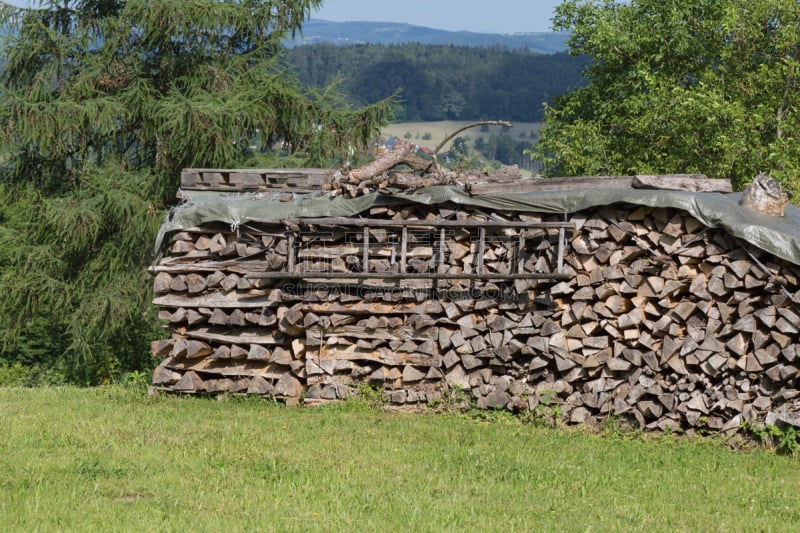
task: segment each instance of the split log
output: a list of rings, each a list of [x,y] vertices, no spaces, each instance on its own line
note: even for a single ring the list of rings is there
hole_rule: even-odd
[[[788,194],[783,191],[779,183],[764,173],[760,173],[744,191],[741,198],[740,203],[744,208],[749,209],[768,216],[784,216],[786,208],[788,204]]]

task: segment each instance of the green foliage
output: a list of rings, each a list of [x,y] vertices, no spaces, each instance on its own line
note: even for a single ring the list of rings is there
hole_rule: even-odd
[[[429,132],[425,132],[422,136],[422,140],[431,140],[432,138],[432,134]]]
[[[555,391],[551,390],[542,390],[535,396],[532,408],[524,411],[519,415],[523,422],[532,424],[543,427],[558,427],[562,420],[564,414],[560,404],[556,400],[557,395]]]
[[[348,403],[357,406],[363,407],[372,410],[383,410],[387,406],[383,389],[370,385],[366,381],[359,384],[357,395],[349,399]]]
[[[792,426],[783,424],[776,425],[766,424],[753,424],[745,421],[742,425],[742,429],[769,448],[773,448],[777,453],[795,456],[800,452],[800,430]]]
[[[455,169],[462,171],[466,171],[472,169],[476,169],[480,167],[481,163],[479,154],[469,146],[468,139],[460,136],[453,139],[450,151],[450,153],[454,156],[455,160],[452,166]]]
[[[186,167],[223,167],[323,165],[342,158],[374,138],[391,116],[392,99],[354,110],[347,105],[336,86],[307,90],[278,62],[281,38],[297,31],[320,0],[224,2],[205,0],[42,1],[40,10],[1,5],[0,22],[5,38],[1,54],[7,59],[0,89],[0,139],[5,150],[0,174],[0,308],[0,358],[10,363],[51,369],[73,383],[101,383],[120,378],[125,372],[149,370],[148,340],[158,336],[146,269],[163,209],[173,202],[181,170]]]
[[[503,133],[490,135],[487,142],[481,136],[474,142],[474,148],[487,159],[495,160],[507,165],[518,164],[521,156],[527,146],[529,146],[528,142],[524,140],[515,140],[511,134],[507,132],[501,132]]]
[[[27,378],[28,372],[27,368],[18,362],[12,365],[0,364],[0,387],[8,387],[19,386],[23,384]]]
[[[443,386],[440,391],[439,398],[429,403],[428,406],[433,412],[443,414],[460,414],[466,412],[474,412],[476,410],[468,392],[458,386],[451,388],[447,386]]]
[[[149,259],[154,235],[160,221],[146,200],[146,189],[154,183],[146,175],[90,165],[84,166],[78,185],[62,193],[45,195],[31,183],[0,185],[3,220],[0,230],[0,289],[6,296],[0,302],[0,316],[4,317],[3,340],[0,357],[27,365],[43,365],[59,368],[68,380],[79,383],[95,383],[112,379],[121,370],[148,367],[147,340],[158,335],[149,306],[151,280],[144,267]]]
[[[580,71],[589,63],[585,57],[575,58],[563,53],[548,55],[537,54],[523,49],[511,50],[501,47],[475,47],[426,45],[418,44],[337,46],[327,44],[300,46],[287,51],[286,60],[302,82],[312,86],[325,86],[339,77],[348,100],[356,105],[365,105],[387,97],[401,89],[402,108],[397,111],[398,121],[416,121],[502,119],[523,122],[540,121],[543,115],[543,104],[570,88],[584,84]]]
[[[547,109],[538,150],[549,157],[547,172],[551,175],[637,174],[684,172],[731,178],[738,189],[744,186],[761,170],[778,179],[797,199],[800,146],[796,141],[800,131],[798,76],[800,72],[800,3],[788,0],[636,0],[631,2],[567,0],[557,8],[554,27],[570,31],[570,53],[594,58],[585,73],[589,83],[556,100]]]

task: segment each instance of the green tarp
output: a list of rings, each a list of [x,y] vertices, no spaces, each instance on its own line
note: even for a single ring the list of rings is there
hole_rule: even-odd
[[[289,202],[259,198],[253,193],[227,193],[196,191],[184,191],[185,202],[171,210],[161,228],[157,240],[156,251],[160,250],[163,239],[169,233],[211,222],[222,222],[236,226],[256,221],[273,221],[290,218],[345,216],[356,216],[376,206],[388,206],[415,203],[429,205],[451,203],[469,207],[524,212],[559,213],[569,214],[590,208],[621,203],[644,206],[683,209],[709,228],[723,228],[732,235],[787,261],[800,265],[800,208],[790,205],[784,217],[765,216],[743,208],[739,204],[741,193],[728,194],[636,189],[596,189],[474,196],[457,187],[445,186],[433,186],[412,193],[390,192],[375,193],[352,199],[322,195],[301,197]]]

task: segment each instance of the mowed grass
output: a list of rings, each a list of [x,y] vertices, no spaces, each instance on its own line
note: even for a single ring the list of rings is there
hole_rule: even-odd
[[[258,400],[178,398],[146,398],[142,393],[120,388],[83,389],[48,388],[40,389],[0,389],[3,430],[0,439],[0,531],[734,531],[800,531],[800,460],[759,450],[736,452],[711,441],[609,436],[526,425],[503,415],[486,422],[465,416],[385,413],[357,403],[319,408],[288,408]]]
[[[478,121],[439,121],[437,122],[411,122],[390,124],[381,129],[383,137],[394,136],[401,139],[412,141],[419,146],[434,149],[440,142],[460,128]],[[541,123],[516,123],[512,122],[513,126],[508,132],[515,139],[524,140],[533,146],[534,140],[531,136],[531,132],[538,132],[541,127]],[[486,132],[481,132],[480,127],[470,128],[457,135],[468,139],[471,146],[478,137],[482,137],[486,143],[492,134],[496,135],[501,133],[503,128],[499,126],[490,126]],[[442,150],[448,150],[451,143],[447,143]],[[430,134],[430,139],[423,139],[426,133]],[[411,133],[411,138],[405,139],[405,135]]]

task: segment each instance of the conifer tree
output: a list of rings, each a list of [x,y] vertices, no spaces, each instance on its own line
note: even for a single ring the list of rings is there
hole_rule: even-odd
[[[43,370],[52,379],[94,384],[149,365],[148,344],[156,333],[146,269],[163,209],[173,202],[182,168],[308,165],[324,165],[368,142],[388,119],[393,103],[390,99],[356,111],[344,105],[335,89],[304,90],[279,62],[282,38],[296,33],[321,0],[43,0],[35,10],[3,5],[0,9],[5,64],[0,89],[0,294],[0,365],[14,363]]]

